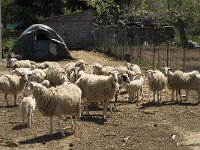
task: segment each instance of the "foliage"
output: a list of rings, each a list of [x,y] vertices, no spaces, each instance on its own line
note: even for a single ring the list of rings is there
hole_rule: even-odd
[[[96,17],[94,21],[94,25],[99,26],[106,26],[110,25],[115,24],[117,23],[119,19],[119,15],[120,11],[119,5],[116,4],[114,0],[103,0],[105,1],[99,0],[86,0],[88,5],[93,8],[94,8],[94,9],[96,13]]]
[[[9,58],[12,52],[14,46],[16,42],[16,39],[9,37],[11,38],[4,39],[3,42],[4,47],[8,50],[6,52],[5,50],[4,56],[5,58]]]

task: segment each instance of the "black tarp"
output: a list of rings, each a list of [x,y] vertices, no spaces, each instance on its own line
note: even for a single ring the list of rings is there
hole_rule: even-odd
[[[46,25],[42,24],[33,24],[24,31],[17,40],[15,45],[13,49],[15,55],[20,55],[22,59],[33,59],[31,60],[39,59],[46,60],[65,59],[72,59],[72,56],[71,56],[65,43],[63,40],[53,29]],[[41,48],[34,48],[35,47],[37,47],[35,43],[36,43],[39,45],[38,47],[43,44],[44,45],[46,45],[42,47],[48,47],[48,50],[45,51],[45,54],[43,50],[40,51]],[[50,49],[52,47],[49,45],[54,45],[55,52],[53,54]],[[44,39],[45,36],[45,40],[40,39],[41,34],[43,35],[42,38]]]

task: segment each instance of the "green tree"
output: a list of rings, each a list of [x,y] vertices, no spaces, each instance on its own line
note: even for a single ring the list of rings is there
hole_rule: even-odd
[[[105,26],[113,24],[116,24],[118,22],[119,18],[120,9],[119,7],[114,0],[103,0],[105,1],[99,0],[86,0],[88,5],[94,9],[95,11],[96,17],[94,21],[94,24],[97,26]]]

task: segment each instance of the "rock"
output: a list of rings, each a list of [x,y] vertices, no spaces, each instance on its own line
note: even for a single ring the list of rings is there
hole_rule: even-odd
[[[75,144],[71,143],[70,142],[69,147],[73,147],[74,145]]]

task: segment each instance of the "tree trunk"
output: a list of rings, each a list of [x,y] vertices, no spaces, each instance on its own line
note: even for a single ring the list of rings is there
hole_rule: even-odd
[[[184,23],[182,19],[180,18],[179,17],[175,25],[177,28],[179,32],[181,42],[184,48],[185,47],[186,49],[188,42],[184,28]]]

